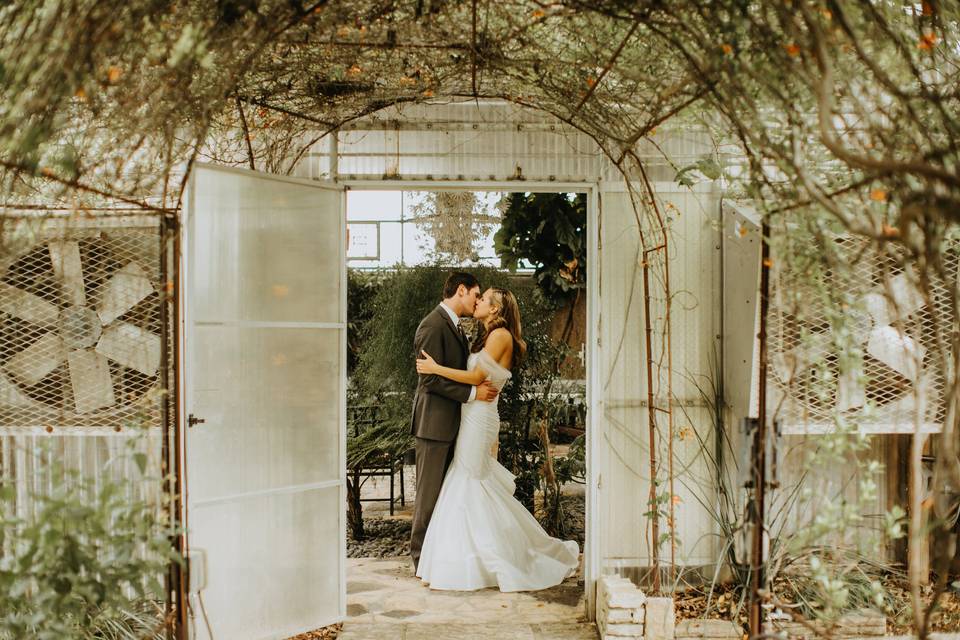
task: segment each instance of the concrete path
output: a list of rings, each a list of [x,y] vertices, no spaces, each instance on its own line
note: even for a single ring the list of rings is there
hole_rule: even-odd
[[[337,640],[597,640],[595,625],[584,622],[583,589],[575,576],[552,589],[537,592],[505,593],[492,589],[470,592],[431,591],[415,577],[408,558],[382,559],[348,559],[348,617]]]

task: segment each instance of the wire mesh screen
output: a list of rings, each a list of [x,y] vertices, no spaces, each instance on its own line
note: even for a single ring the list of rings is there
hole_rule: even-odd
[[[816,433],[836,429],[838,416],[865,432],[882,433],[912,432],[917,426],[926,431],[938,430],[944,416],[945,369],[953,324],[949,293],[958,284],[958,246],[951,247],[945,257],[945,273],[932,279],[925,294],[914,272],[901,257],[882,253],[862,239],[845,236],[834,239],[829,258],[815,255],[799,268],[794,264],[780,269],[785,260],[774,260],[768,334],[770,357],[771,410],[775,410],[784,433]]]
[[[160,227],[158,217],[145,215],[99,215],[89,218],[55,216],[6,218],[3,222],[3,257],[0,263],[0,428],[51,430],[76,427],[121,429],[133,420],[158,423],[157,398],[161,355]]]

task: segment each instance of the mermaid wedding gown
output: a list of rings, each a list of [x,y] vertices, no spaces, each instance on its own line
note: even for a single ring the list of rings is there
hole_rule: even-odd
[[[514,476],[489,453],[498,436],[499,422],[496,402],[473,401],[463,405],[459,432],[452,462],[446,474],[423,544],[417,575],[434,590],[474,590],[494,586],[505,592],[537,590],[555,586],[577,570],[579,562],[579,547],[576,541],[564,541],[548,536],[537,521],[514,496]],[[510,378],[512,373],[502,367],[485,350],[469,355],[467,369],[482,366],[494,386],[500,391]]]

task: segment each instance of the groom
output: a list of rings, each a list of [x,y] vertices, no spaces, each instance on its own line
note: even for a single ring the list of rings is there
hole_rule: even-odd
[[[441,487],[447,469],[452,459],[460,422],[461,404],[472,400],[493,401],[498,391],[487,382],[474,386],[452,381],[436,375],[420,375],[414,398],[411,432],[415,437],[416,465],[416,495],[411,537],[411,553],[415,571],[418,566],[423,542]],[[417,355],[426,350],[440,365],[458,369],[466,369],[469,348],[466,338],[460,327],[460,316],[472,316],[481,292],[476,277],[464,272],[452,272],[444,284],[443,301],[422,320],[415,333],[414,348]]]

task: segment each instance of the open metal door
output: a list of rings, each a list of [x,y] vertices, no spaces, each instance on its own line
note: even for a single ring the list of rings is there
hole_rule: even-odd
[[[184,241],[183,394],[186,523],[190,568],[191,638],[213,638],[217,640],[285,638],[341,620],[345,613],[345,388],[346,298],[344,192],[334,185],[198,164],[191,176]]]

